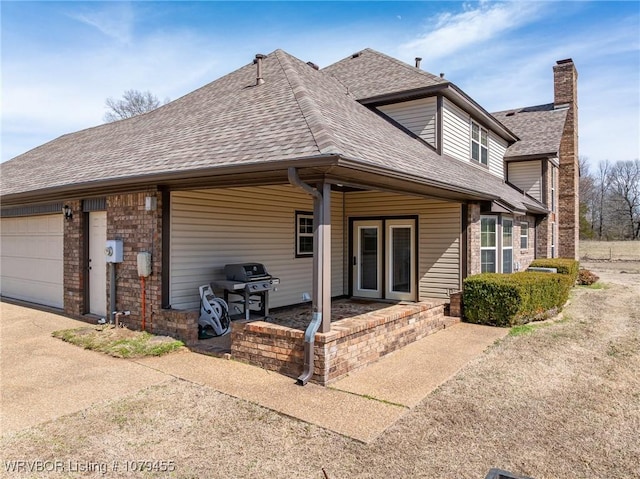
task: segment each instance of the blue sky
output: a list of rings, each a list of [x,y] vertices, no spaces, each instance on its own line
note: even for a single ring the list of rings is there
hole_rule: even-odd
[[[149,90],[160,98],[175,99],[252,61],[255,53],[267,53],[280,48],[305,61],[312,61],[324,67],[368,46],[412,64],[416,56],[423,57],[422,68],[435,74],[442,73],[489,111],[553,102],[552,68],[556,60],[572,57],[579,71],[579,107],[580,153],[594,165],[601,160],[632,160],[640,157],[640,2],[520,1],[516,2],[152,2],[1,2],[2,162],[61,135],[103,123],[106,97],[119,98],[126,89]]]

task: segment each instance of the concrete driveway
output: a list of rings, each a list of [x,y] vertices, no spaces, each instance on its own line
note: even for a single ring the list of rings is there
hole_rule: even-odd
[[[134,393],[139,390],[172,379],[165,374],[134,363],[83,349],[52,337],[51,333],[56,330],[80,327],[87,324],[58,315],[5,303],[0,303],[0,422],[2,435],[57,418],[86,408],[97,402],[114,399]]]
[[[94,404],[134,394],[144,388],[179,378],[262,406],[353,438],[366,443],[375,439],[438,386],[450,378],[499,338],[507,334],[507,329],[465,324],[458,324],[416,342],[336,382],[327,388],[311,384],[300,388],[291,378],[242,363],[203,355],[184,350],[159,357],[125,360],[82,349],[51,336],[54,330],[81,327],[87,324],[58,315],[0,302],[0,382],[1,430],[4,435],[87,408]]]

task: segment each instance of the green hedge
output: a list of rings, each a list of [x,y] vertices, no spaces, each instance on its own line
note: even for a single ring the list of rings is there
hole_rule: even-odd
[[[521,272],[510,274],[487,273],[471,276],[465,279],[463,286],[464,319],[469,322],[498,326],[512,326],[520,324],[524,324],[537,319],[543,319],[548,312],[561,310],[568,299],[569,293],[575,281],[570,275],[535,272]]]
[[[536,259],[529,265],[533,267],[537,267],[556,268],[558,273],[563,274],[568,274],[576,281],[578,277],[579,267],[579,263],[577,260],[569,258],[551,258],[549,259]]]

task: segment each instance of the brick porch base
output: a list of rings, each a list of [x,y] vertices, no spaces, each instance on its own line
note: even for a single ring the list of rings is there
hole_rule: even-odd
[[[317,333],[315,340],[315,356],[314,373],[311,381],[321,385],[326,385],[404,346],[460,321],[460,318],[444,316],[444,305],[430,302],[421,302],[410,304],[396,304],[376,311],[347,318],[333,322],[330,333]],[[233,358],[293,377],[299,376],[303,369],[304,331],[261,321],[248,323],[232,322],[231,339],[231,354]]]

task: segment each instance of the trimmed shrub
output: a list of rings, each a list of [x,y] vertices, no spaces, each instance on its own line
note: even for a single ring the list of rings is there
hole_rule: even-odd
[[[580,269],[578,275],[577,284],[582,285],[591,285],[595,283],[599,280],[599,277],[588,269]]]
[[[579,263],[577,260],[569,258],[551,258],[547,259],[536,259],[529,265],[533,267],[537,267],[556,268],[559,274],[565,274],[569,275],[576,281],[578,277]]]
[[[570,275],[530,272],[521,272],[510,274],[488,273],[471,276],[464,280],[463,289],[464,319],[469,322],[488,325],[508,327],[520,324],[524,324],[534,320],[544,319],[554,313],[561,310],[568,299],[569,293],[574,281]]]

